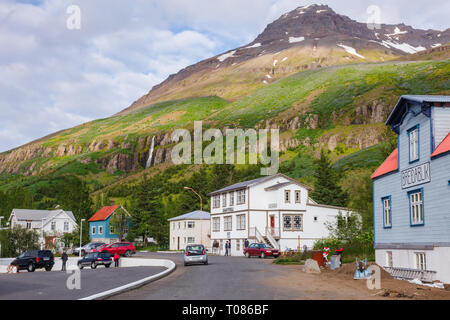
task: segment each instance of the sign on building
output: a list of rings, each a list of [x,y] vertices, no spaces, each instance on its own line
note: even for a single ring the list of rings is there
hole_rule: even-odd
[[[429,162],[404,170],[401,174],[401,178],[402,188],[404,189],[423,184],[431,181],[430,164]]]

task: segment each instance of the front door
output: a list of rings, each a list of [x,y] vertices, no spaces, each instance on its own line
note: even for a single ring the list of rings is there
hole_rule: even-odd
[[[180,250],[180,237],[178,237],[177,240],[178,241],[177,244],[177,250]]]
[[[270,226],[272,235],[274,234],[275,224],[275,216],[271,215],[270,218]]]

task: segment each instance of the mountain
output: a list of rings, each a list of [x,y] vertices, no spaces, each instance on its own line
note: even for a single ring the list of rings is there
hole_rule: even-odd
[[[318,156],[322,148],[328,148],[331,158],[339,166],[356,170],[362,166],[375,166],[383,157],[380,144],[386,137],[384,122],[401,94],[450,94],[450,45],[437,46],[436,38],[448,41],[448,30],[444,32],[418,30],[402,25],[382,26],[376,33],[365,25],[334,13],[328,6],[313,6],[297,8],[272,23],[251,43],[191,66],[170,77],[129,108],[114,116],[89,122],[48,136],[0,154],[0,191],[18,187],[34,190],[60,176],[75,175],[87,182],[93,192],[139,181],[143,175],[156,173],[171,167],[170,156],[172,148],[171,133],[175,128],[192,129],[194,120],[202,120],[205,127],[279,128],[283,162],[292,164],[293,177],[307,179],[299,168],[308,167],[304,157],[313,158]],[[413,47],[420,52],[412,54],[399,50]]]
[[[379,29],[371,30],[367,25],[338,14],[326,5],[311,5],[298,8],[281,16],[280,18],[268,25],[265,29],[253,42],[190,66],[171,76],[160,84],[152,88],[150,92],[136,101],[129,107],[118,114],[123,114],[161,101],[199,96],[216,95],[232,101],[246,95],[248,91],[268,85],[276,80],[300,71],[334,65],[361,62],[385,61],[426,50],[450,42],[450,29],[443,31],[415,29],[404,24],[390,25],[382,24]]]

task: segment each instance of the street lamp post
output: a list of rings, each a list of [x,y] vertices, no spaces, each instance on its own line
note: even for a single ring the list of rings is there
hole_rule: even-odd
[[[41,228],[42,242],[41,246],[41,250],[44,250],[45,248],[44,230],[44,221],[47,219],[43,218],[42,217]]]
[[[79,256],[81,260],[81,253],[82,249],[81,251],[82,243],[82,224],[85,220],[86,219],[81,219],[80,224],[80,245]]]
[[[2,230],[2,220],[4,217],[5,216],[0,216],[0,230]],[[1,250],[2,249],[1,246],[1,241],[0,244],[0,259],[2,257]]]
[[[200,222],[201,232],[201,239],[200,244],[203,244],[203,234],[202,229],[203,225],[202,212],[202,198],[199,193],[198,193],[193,189],[189,187],[184,187],[185,190],[189,190],[196,194],[199,197],[200,201],[200,218],[201,224]]]

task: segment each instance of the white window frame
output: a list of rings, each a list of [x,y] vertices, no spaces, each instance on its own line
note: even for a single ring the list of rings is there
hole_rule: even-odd
[[[220,195],[217,195],[213,196],[213,208],[215,209],[220,208]]]
[[[393,267],[393,252],[391,251],[387,251],[386,254],[386,266],[389,267]]]
[[[101,235],[103,234],[103,226],[99,226],[98,230],[98,234]]]
[[[415,269],[420,270],[427,270],[426,267],[426,256],[425,252],[415,252],[414,255],[415,265]]]
[[[188,221],[187,224],[187,228],[190,229],[194,229],[195,227],[195,221]]]
[[[295,202],[296,204],[300,204],[301,202],[301,190],[296,190],[295,193]]]
[[[92,226],[91,230],[91,234],[94,235],[96,234],[96,226]]]
[[[229,195],[229,206],[234,206],[234,192],[230,192]]]
[[[69,222],[68,221],[64,221],[64,231],[69,231]]]
[[[410,216],[412,226],[419,226],[424,224],[424,216],[423,195],[423,189],[413,191],[409,193]]]
[[[303,218],[303,214],[283,214],[283,231],[294,232],[299,232],[303,231],[303,227],[304,223]],[[294,227],[294,220],[298,217],[300,217],[300,227],[298,228]],[[290,222],[290,227],[286,227],[286,223],[288,219]]]
[[[285,190],[284,193],[284,201],[286,204],[290,204],[291,202],[291,190]]]
[[[232,231],[232,216],[225,216],[224,219],[224,231]]]
[[[237,200],[236,204],[238,205],[242,205],[246,203],[246,190],[244,189],[240,190],[238,190],[237,193]]]
[[[56,221],[52,221],[51,224],[51,229],[52,231],[56,231]]]
[[[27,229],[31,229],[32,227],[32,222],[26,222],[26,227]]]
[[[382,198],[383,204],[383,224],[384,228],[388,228],[392,227],[392,208],[391,197],[389,196],[387,197]]]
[[[241,214],[236,216],[236,230],[245,230],[246,228],[246,216],[245,214]]]
[[[190,243],[195,243],[195,237],[187,237],[187,241],[188,245]]]
[[[409,139],[409,162],[413,162],[419,160],[419,127],[417,126],[408,131]]]
[[[226,207],[227,205],[227,194],[225,193],[223,194],[222,195],[222,207]]]
[[[220,232],[220,217],[216,217],[214,218],[213,219],[213,232]]]

